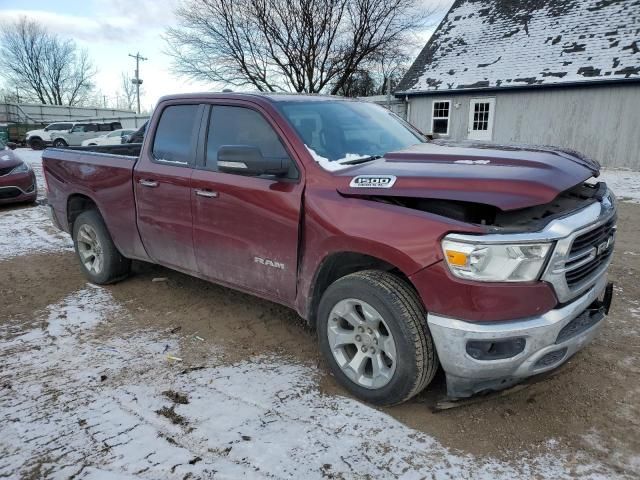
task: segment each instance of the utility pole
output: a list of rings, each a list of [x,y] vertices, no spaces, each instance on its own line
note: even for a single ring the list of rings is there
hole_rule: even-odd
[[[149,59],[141,56],[139,52],[134,55],[129,53],[129,56],[136,59],[136,63],[135,78],[132,79],[131,82],[136,85],[137,107],[137,113],[140,114],[140,85],[144,82],[140,79],[139,72],[139,64],[140,60],[144,61]]]
[[[386,97],[387,109],[391,110],[390,109],[391,97],[391,75],[389,74],[387,78],[386,87]]]

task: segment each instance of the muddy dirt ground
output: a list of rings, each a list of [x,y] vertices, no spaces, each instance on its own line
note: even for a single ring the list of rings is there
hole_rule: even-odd
[[[370,414],[395,419],[405,428],[402,434],[424,442],[430,438],[456,458],[473,458],[465,467],[438,470],[443,476],[475,478],[482,463],[497,462],[502,470],[512,467],[524,477],[580,476],[584,462],[596,464],[591,474],[634,478],[640,470],[640,204],[620,203],[619,232],[610,279],[616,283],[613,306],[600,337],[547,378],[516,392],[435,414],[429,407],[445,392],[442,374],[423,394],[405,404]],[[315,335],[294,312],[286,308],[157,266],[138,263],[129,279],[101,290],[118,309],[105,311],[85,342],[98,347],[88,352],[75,343],[72,352],[82,352],[97,378],[73,381],[74,396],[95,395],[97,388],[110,387],[108,395],[116,396],[119,388],[132,392],[132,384],[153,382],[149,372],[166,380],[158,389],[175,387],[174,380],[181,372],[199,371],[201,381],[210,367],[219,373],[225,366],[253,365],[258,358],[300,366],[313,373],[303,390],[313,389],[317,398],[337,399],[331,408],[338,411],[343,398],[355,412],[345,423],[357,422],[357,409],[374,410],[350,399],[331,376],[319,355]],[[65,413],[64,387],[56,384],[55,378],[66,378],[59,365],[47,365],[46,372],[57,372],[47,379],[45,370],[39,379],[39,363],[28,360],[45,346],[53,352],[66,351],[61,339],[78,341],[87,331],[73,324],[60,334],[49,334],[42,344],[20,335],[53,326],[53,305],[66,305],[67,311],[54,318],[65,319],[74,313],[67,298],[88,287],[72,252],[63,247],[50,251],[31,251],[0,260],[0,342],[5,346],[0,352],[0,429],[6,434],[24,435],[42,394],[54,403],[56,418],[72,420],[67,425],[82,425],[83,418],[75,418],[72,410]],[[219,477],[235,477],[235,470],[217,466],[211,470],[189,470],[189,466],[206,464],[207,455],[222,456],[218,447],[201,451],[188,445],[210,443],[212,433],[201,432],[197,443],[180,419],[189,422],[190,412],[171,389],[167,395],[174,403],[140,415],[158,422],[173,422],[170,438],[192,452],[193,458],[172,471],[161,461],[139,472],[128,465],[106,470],[155,478],[180,474],[178,478]],[[0,461],[0,477],[51,478],[86,477],[108,463],[91,448],[92,461],[74,460],[66,471],[57,459],[30,450],[28,434],[20,447],[5,453]],[[375,468],[353,468],[345,456],[344,462],[315,459],[304,472],[332,478],[375,477],[382,467],[371,460]],[[270,478],[288,478],[293,470],[282,470],[250,459],[234,461],[234,467],[251,465],[250,473]],[[521,470],[517,467],[563,452],[557,470],[534,467]],[[130,353],[111,366],[107,359],[96,361],[100,346]],[[160,347],[141,353],[135,348],[135,342],[154,342]],[[387,474],[412,477],[410,460],[405,468]],[[19,389],[25,375],[31,392],[38,384],[38,396]],[[426,458],[424,464],[414,464],[418,478],[429,471]],[[179,395],[193,398],[194,393],[182,384]],[[400,453],[390,446],[387,455],[408,456],[410,449]],[[89,298],[79,310],[97,308]],[[170,435],[158,426],[156,438]],[[167,353],[182,360],[166,360]],[[241,396],[251,395],[251,384]],[[205,386],[197,394],[207,397]],[[24,409],[14,408],[15,402],[25,405]],[[311,429],[304,438],[314,437]]]

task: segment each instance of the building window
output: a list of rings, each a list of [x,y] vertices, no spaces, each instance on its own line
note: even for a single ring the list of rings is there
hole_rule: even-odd
[[[450,100],[438,100],[433,102],[432,127],[432,133],[437,134],[448,135],[449,131]]]

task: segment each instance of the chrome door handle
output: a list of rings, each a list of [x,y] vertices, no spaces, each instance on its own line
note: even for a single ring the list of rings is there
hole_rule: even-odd
[[[218,192],[207,190],[196,189],[195,192],[196,195],[208,198],[217,198],[218,196]]]
[[[148,187],[154,188],[159,186],[157,185],[159,185],[157,181],[140,179],[138,183],[143,186]]]

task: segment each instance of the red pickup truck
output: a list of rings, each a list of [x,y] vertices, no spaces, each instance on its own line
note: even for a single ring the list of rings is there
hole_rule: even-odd
[[[376,404],[395,404],[411,398],[429,384],[440,365],[446,373],[448,396],[459,398],[512,385],[522,379],[557,367],[589,342],[600,328],[611,303],[612,285],[606,282],[616,230],[616,200],[605,184],[594,181],[600,165],[573,152],[554,148],[431,142],[397,116],[374,104],[322,96],[211,93],[162,97],[141,145],[45,150],[43,162],[53,222],[71,234],[82,269],[91,282],[104,285],[127,277],[131,260],[152,262],[292,307],[317,330],[319,346],[336,378],[357,397]]]

